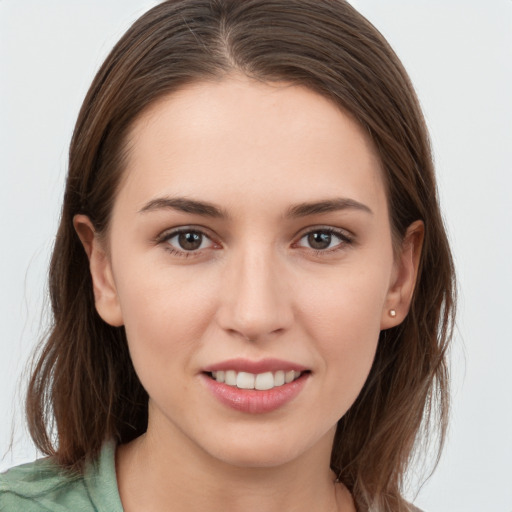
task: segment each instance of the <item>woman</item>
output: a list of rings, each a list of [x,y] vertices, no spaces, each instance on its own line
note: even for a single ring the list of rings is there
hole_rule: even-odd
[[[266,510],[411,511],[401,492],[402,480],[420,434],[436,420],[442,446],[447,410],[447,373],[445,356],[454,308],[453,266],[438,206],[427,132],[414,92],[399,61],[380,34],[346,3],[338,0],[175,0],[161,3],[137,21],[122,38],[99,71],[84,102],[71,143],[68,180],[50,274],[54,325],[33,372],[28,392],[27,416],[34,443],[50,458],[11,470],[1,477],[0,510]]]

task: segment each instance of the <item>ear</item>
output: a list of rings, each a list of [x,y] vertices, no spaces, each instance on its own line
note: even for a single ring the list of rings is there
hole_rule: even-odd
[[[395,261],[392,278],[382,313],[381,322],[381,330],[388,329],[400,324],[405,318],[409,310],[416,283],[424,236],[424,223],[419,220],[414,222],[408,227]],[[394,316],[391,311],[395,312]]]
[[[73,225],[81,241],[89,260],[89,266],[92,278],[96,309],[101,318],[107,323],[113,326],[120,326],[124,324],[112,271],[109,255],[104,246],[104,242],[96,232],[92,223],[88,217],[80,214],[73,217]]]

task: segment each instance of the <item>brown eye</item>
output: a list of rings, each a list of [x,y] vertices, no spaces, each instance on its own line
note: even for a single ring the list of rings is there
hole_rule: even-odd
[[[307,235],[308,244],[312,248],[317,250],[321,250],[329,248],[332,240],[332,233],[317,231],[319,232],[314,232]]]
[[[174,231],[161,240],[169,245],[173,251],[185,253],[190,253],[211,247],[214,245],[210,238],[200,231],[188,229]]]
[[[339,232],[338,230],[331,229],[325,228],[327,229],[317,229],[303,235],[297,244],[297,246],[308,248],[317,251],[323,251],[327,252],[332,250],[341,249],[351,244],[353,239],[343,232]]]
[[[188,251],[198,250],[201,246],[203,238],[202,234],[197,232],[183,232],[178,235],[178,243],[181,249]]]

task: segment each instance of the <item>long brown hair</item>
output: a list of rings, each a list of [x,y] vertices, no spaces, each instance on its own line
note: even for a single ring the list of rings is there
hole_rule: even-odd
[[[144,432],[147,425],[147,395],[136,375],[129,356],[124,329],[105,324],[96,313],[87,257],[73,228],[73,215],[88,214],[98,233],[106,233],[127,154],[126,133],[143,110],[159,98],[195,81],[218,80],[236,71],[263,82],[283,81],[307,87],[338,104],[364,127],[378,150],[384,171],[394,236],[399,240],[413,221],[421,219],[426,227],[417,285],[409,314],[400,326],[382,332],[372,370],[356,402],[339,422],[332,453],[331,467],[352,492],[359,510],[399,511],[408,509],[401,493],[404,475],[422,433],[432,435],[437,428],[438,450],[443,445],[448,409],[448,377],[446,353],[452,330],[455,300],[454,268],[439,208],[429,138],[415,92],[397,56],[376,29],[344,0],[167,0],[137,20],[111,52],[94,79],[80,112],[70,147],[69,168],[62,212],[50,269],[50,292],[54,321],[35,363],[26,398],[29,429],[37,447],[67,469],[80,469],[87,457],[94,457],[108,437],[124,444]]]

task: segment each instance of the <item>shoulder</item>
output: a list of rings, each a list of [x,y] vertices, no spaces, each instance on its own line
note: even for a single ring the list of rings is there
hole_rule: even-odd
[[[52,510],[52,512],[61,510],[61,506],[69,505],[70,500],[74,500],[73,507],[77,501],[78,510],[82,510],[80,502],[85,490],[83,478],[65,473],[55,464],[48,459],[42,459],[34,462],[16,467],[0,475],[0,511],[23,510],[27,512]]]
[[[43,459],[27,464],[15,467],[0,475],[0,512],[13,512],[17,511],[32,512],[94,512],[99,511],[122,512],[117,486],[115,472],[115,444],[107,443],[103,448],[98,459],[87,464],[83,474],[71,474],[65,471],[49,459]]]

